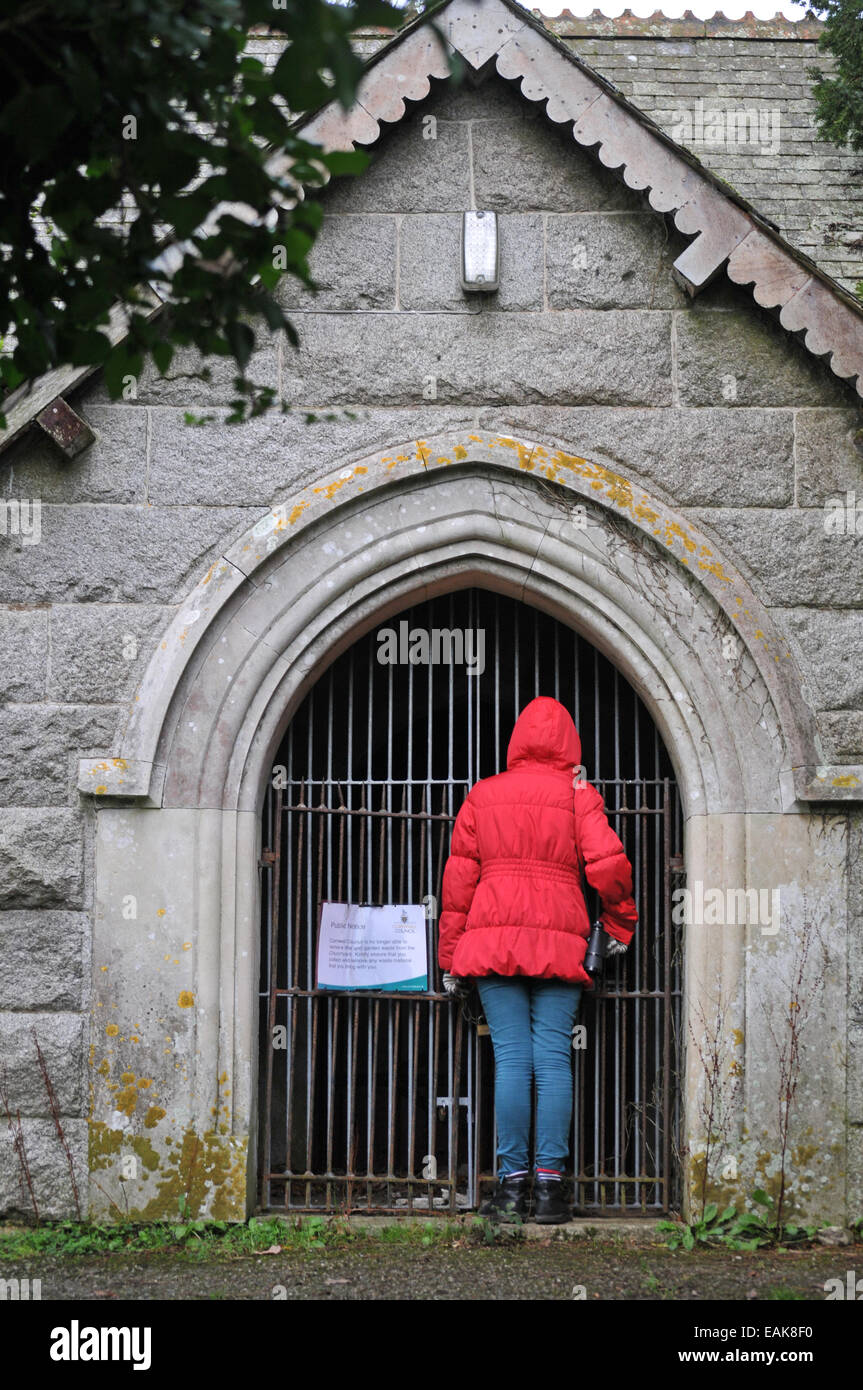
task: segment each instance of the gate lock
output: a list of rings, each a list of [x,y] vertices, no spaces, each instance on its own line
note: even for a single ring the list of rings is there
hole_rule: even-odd
[[[440,1096],[436,1098],[436,1103],[438,1110],[438,1117],[442,1122],[446,1117],[446,1113],[451,1107],[453,1098],[450,1096]],[[458,1105],[468,1107],[468,1097],[458,1097]]]

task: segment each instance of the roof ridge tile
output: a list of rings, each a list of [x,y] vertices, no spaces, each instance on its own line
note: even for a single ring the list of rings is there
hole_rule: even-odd
[[[668,16],[659,8],[649,16],[638,16],[629,7],[617,16],[604,15],[598,7],[586,16],[575,16],[567,7],[557,16],[546,16],[539,7],[532,7],[531,14],[557,37],[658,38],[666,37],[779,39],[816,40],[824,29],[823,22],[808,16],[797,19],[789,19],[777,10],[771,19],[759,18],[750,10],[738,18],[729,18],[718,8],[710,18],[699,18],[688,8],[682,16]]]

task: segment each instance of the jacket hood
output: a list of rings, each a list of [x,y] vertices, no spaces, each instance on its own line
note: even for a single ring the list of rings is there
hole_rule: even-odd
[[[553,698],[540,696],[534,699],[524,708],[516,721],[507,751],[507,768],[511,769],[527,762],[542,762],[567,770],[581,763],[581,742],[572,717],[563,705]]]

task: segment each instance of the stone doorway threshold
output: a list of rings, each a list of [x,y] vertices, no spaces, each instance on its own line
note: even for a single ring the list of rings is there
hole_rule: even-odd
[[[526,1239],[547,1239],[551,1237],[566,1239],[622,1240],[651,1244],[663,1241],[658,1229],[660,1221],[672,1218],[603,1218],[575,1218],[569,1222],[558,1225],[540,1225],[534,1222],[525,1222],[520,1225],[503,1223],[498,1228],[502,1237],[518,1233]],[[391,1226],[419,1226],[448,1219],[455,1225],[469,1227],[477,1218],[476,1211],[450,1216],[446,1213],[404,1215],[355,1213],[346,1217],[339,1213],[321,1213],[319,1219],[329,1223],[337,1222],[359,1230],[374,1232]],[[260,1217],[285,1216],[284,1211],[273,1210],[259,1213]],[[302,1221],[314,1213],[295,1213]]]

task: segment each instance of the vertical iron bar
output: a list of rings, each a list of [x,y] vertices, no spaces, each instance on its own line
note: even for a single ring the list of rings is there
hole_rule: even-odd
[[[664,1179],[663,1194],[663,1209],[667,1211],[671,1179],[671,1140],[670,1117],[671,1075],[671,1001],[668,993],[671,971],[670,949],[671,945],[671,909],[670,834],[671,826],[669,781],[666,777],[663,781],[663,810],[662,821],[664,844],[663,869],[663,910],[660,924],[663,944],[663,1063],[662,1076],[663,1146],[662,1175]]]
[[[274,1054],[274,1034],[276,1025],[278,948],[278,929],[271,934],[268,1020],[266,1070],[266,1173],[272,1172],[272,1097]],[[273,850],[274,857],[271,873],[271,897],[270,920],[278,923],[279,918],[278,907],[280,893],[281,837],[277,833]],[[275,790],[275,813],[276,825],[280,827],[282,803],[282,788]],[[269,1183],[268,1179],[267,1196],[269,1202]]]

